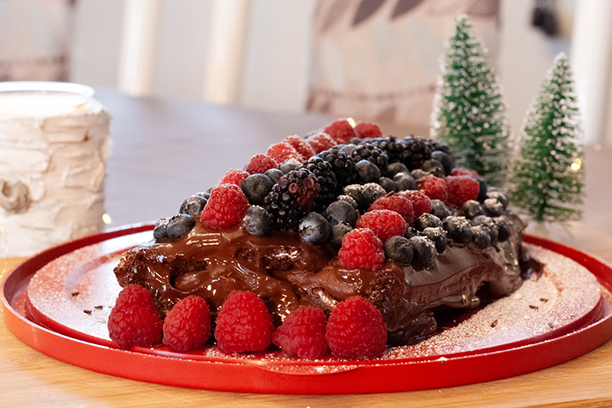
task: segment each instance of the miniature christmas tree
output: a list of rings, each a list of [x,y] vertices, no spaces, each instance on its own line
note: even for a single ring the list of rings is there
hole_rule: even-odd
[[[560,222],[579,219],[582,213],[577,207],[582,201],[584,170],[582,166],[582,153],[579,141],[582,135],[572,75],[567,56],[562,53],[555,58],[553,66],[542,86],[539,94],[532,104],[524,125],[519,155],[513,167],[513,203],[527,212],[537,222],[553,221]]]
[[[506,108],[502,98],[498,79],[486,61],[486,52],[474,36],[469,17],[464,15],[457,17],[454,36],[450,38],[448,48],[442,64],[442,75],[438,83],[432,116],[431,137],[444,140],[456,155],[456,165],[475,170],[481,175],[485,177],[490,185],[500,186],[504,183],[508,162],[510,156],[508,142],[509,132],[507,123]]]

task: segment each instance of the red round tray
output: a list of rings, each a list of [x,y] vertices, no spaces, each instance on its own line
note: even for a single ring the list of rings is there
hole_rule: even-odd
[[[97,293],[98,284],[87,285],[88,278],[96,280],[107,275],[102,270],[124,250],[129,242],[141,239],[138,234],[153,229],[150,224],[114,230],[73,241],[51,248],[25,261],[6,276],[1,289],[7,326],[19,338],[31,347],[60,360],[96,371],[127,378],[169,385],[231,391],[273,393],[324,394],[387,392],[444,387],[480,382],[513,376],[558,364],[593,350],[612,336],[612,302],[607,289],[612,288],[612,268],[603,261],[575,249],[541,238],[527,236],[525,241],[548,249],[570,258],[589,269],[598,279],[604,296],[596,306],[569,324],[542,335],[467,352],[414,358],[383,359],[368,361],[347,361],[332,359],[321,361],[304,361],[285,358],[270,358],[271,353],[241,357],[210,353],[179,354],[163,348],[136,348],[131,351],[118,350],[95,328],[85,328],[74,320],[80,318],[67,308],[59,307],[56,314],[36,303],[30,304],[26,290],[33,276],[52,261],[61,262],[67,258],[65,269],[72,271],[54,282],[48,270],[43,282],[53,289],[48,292],[38,289],[39,293],[54,293],[61,302],[73,296],[82,296],[84,304],[91,312],[83,322],[91,321],[92,313],[106,313],[104,291]],[[98,244],[87,262],[82,261],[88,246]],[[82,259],[78,265],[68,263],[71,258]],[[84,303],[97,300],[99,305]],[[79,257],[67,256],[73,253],[80,253]],[[56,267],[58,274],[64,268]]]

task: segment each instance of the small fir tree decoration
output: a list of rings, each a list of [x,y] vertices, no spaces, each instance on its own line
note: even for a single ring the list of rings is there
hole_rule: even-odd
[[[580,142],[582,135],[571,69],[566,55],[562,53],[555,58],[553,65],[540,89],[540,93],[533,102],[525,120],[520,146],[520,153],[514,163],[512,196],[514,204],[524,210],[537,222],[561,222],[580,219],[581,211],[577,208],[582,202],[582,193],[584,174],[581,146]]]
[[[456,165],[475,170],[481,175],[485,177],[490,185],[502,186],[505,180],[510,152],[508,143],[509,135],[506,107],[501,94],[499,80],[490,68],[486,59],[486,52],[474,35],[469,17],[462,15],[456,19],[455,31],[449,42],[442,64],[442,74],[437,87],[432,115],[431,137],[445,141],[456,155]]]

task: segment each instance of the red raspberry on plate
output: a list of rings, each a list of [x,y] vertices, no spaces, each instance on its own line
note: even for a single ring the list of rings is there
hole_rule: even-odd
[[[241,188],[234,184],[222,184],[211,190],[211,195],[200,217],[201,223],[206,226],[211,228],[218,229],[228,228],[236,225],[241,222],[249,207],[249,203]]]
[[[342,245],[338,253],[338,257],[341,265],[347,268],[361,268],[371,270],[376,270],[380,269],[384,262],[385,258],[382,241],[376,236],[372,230],[365,228],[357,228],[345,234],[342,240]]]
[[[480,189],[479,182],[472,177],[467,175],[463,176],[450,176],[446,177],[447,193],[447,203],[459,207],[466,201],[471,200],[476,200]]]
[[[296,135],[292,136],[288,136],[282,141],[289,144],[303,157],[304,160],[307,160],[316,154],[313,149],[307,142]]]
[[[362,138],[377,138],[382,137],[382,132],[378,124],[374,123],[365,122],[361,122],[356,125],[354,129],[357,137]]]
[[[243,170],[232,169],[226,172],[226,173],[219,182],[218,185],[223,184],[234,184],[240,187],[242,183],[249,175],[249,173]]]
[[[284,142],[279,142],[281,143],[274,144],[269,147],[267,151],[267,155],[268,155],[278,163],[281,164],[287,161],[287,160],[294,159],[300,162],[303,162],[303,158],[294,147],[289,144]]]
[[[426,176],[418,179],[418,189],[427,196],[431,199],[437,199],[442,201],[446,201],[447,195],[447,191],[445,182],[443,179],[433,176]]]
[[[424,213],[431,213],[431,203],[430,199],[426,195],[419,191],[411,190],[407,190],[397,194],[405,197],[411,201],[413,207],[414,215],[414,219],[416,219]]]
[[[414,217],[413,206],[409,199],[399,194],[393,194],[384,196],[376,200],[370,207],[368,211],[378,210],[382,210],[384,209],[394,211],[398,213],[403,217],[407,224],[411,225],[413,221]]]
[[[271,342],[274,327],[271,315],[262,299],[252,292],[233,291],[224,302],[216,320],[214,336],[220,349],[227,353],[236,353],[250,351],[259,351],[267,349]]]
[[[301,306],[286,317],[281,326],[277,328],[272,338],[273,343],[281,348],[283,352],[291,356],[296,356],[300,358],[315,359],[321,358],[329,353],[325,336],[327,319],[322,310],[311,307]]]
[[[346,119],[341,119],[333,122],[324,129],[324,132],[331,136],[334,141],[338,143],[346,143],[352,138],[357,136],[353,127]]]
[[[262,174],[269,170],[278,166],[277,162],[269,156],[265,154],[257,154],[252,157],[249,162],[245,168],[245,171],[250,174]]]
[[[479,175],[476,171],[464,168],[453,168],[451,171],[450,175],[453,176],[470,176],[479,177]]]
[[[162,321],[156,308],[149,291],[143,287],[138,285],[133,284],[125,287],[119,294],[115,304],[109,316],[108,323],[109,337],[117,344],[119,348],[127,350],[134,346],[147,347],[160,342],[162,338]]]
[[[329,347],[335,356],[348,359],[370,359],[380,356],[386,349],[387,329],[381,313],[375,306],[359,296],[353,296],[338,304],[331,313],[327,326],[327,339]]]
[[[397,212],[385,209],[380,210],[375,210],[366,212],[357,220],[356,227],[359,228],[367,228],[373,231],[374,233],[383,243],[392,236],[398,235],[403,236],[405,232],[407,224],[403,217]]]
[[[307,142],[313,149],[316,154],[320,153],[331,148],[337,144],[328,134],[324,133],[319,133],[308,137]]]
[[[163,344],[170,347],[179,352],[185,352],[202,348],[210,336],[211,326],[211,318],[209,309],[205,300],[201,297],[192,295],[185,298],[176,303],[166,317],[163,326]]]

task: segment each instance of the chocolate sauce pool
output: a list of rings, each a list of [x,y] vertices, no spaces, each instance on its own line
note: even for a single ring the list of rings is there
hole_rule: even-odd
[[[165,315],[177,301],[190,295],[197,295],[206,298],[214,318],[224,301],[233,290],[247,290],[255,293],[265,301],[273,315],[277,326],[292,311],[302,305],[313,306],[329,312],[340,302],[351,296],[362,296],[377,306],[383,315],[389,332],[389,343],[393,345],[411,344],[436,333],[437,325],[432,310],[442,305],[457,308],[476,308],[481,303],[476,291],[486,282],[492,297],[506,296],[519,288],[522,282],[521,268],[533,267],[533,262],[522,262],[521,259],[531,259],[523,253],[522,243],[524,224],[516,215],[508,214],[512,227],[511,239],[482,250],[473,244],[461,245],[450,242],[445,252],[439,255],[430,268],[418,270],[388,260],[379,271],[343,268],[336,259],[337,252],[328,246],[314,246],[306,243],[294,232],[276,233],[271,237],[263,238],[247,234],[241,227],[218,231],[204,227],[198,222],[190,233],[176,241],[164,243],[153,242],[126,252],[114,272],[120,285],[137,284],[144,286],[150,291],[161,313]]]

